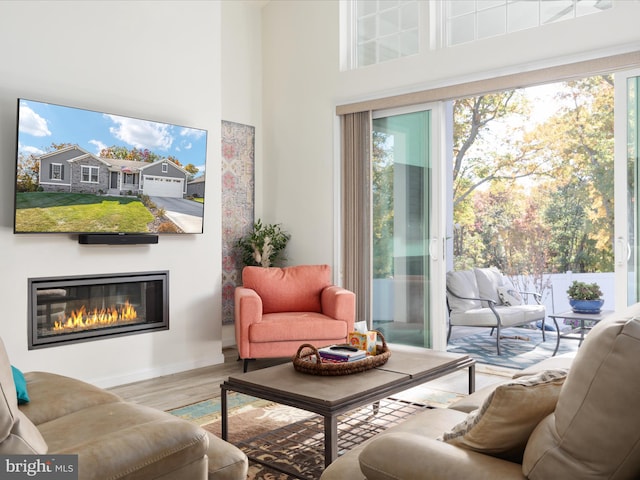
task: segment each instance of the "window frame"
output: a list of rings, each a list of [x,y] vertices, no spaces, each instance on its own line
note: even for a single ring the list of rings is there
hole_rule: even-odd
[[[545,0],[528,0],[524,1],[504,0],[495,0],[491,3],[484,0],[468,0],[463,4],[456,0],[445,0],[442,4],[440,19],[436,28],[442,30],[444,42],[443,47],[447,48],[478,41],[497,36],[501,36],[550,24],[574,19],[606,11],[615,7],[614,2],[604,3],[605,9],[581,4],[575,1],[570,5],[564,6],[560,3],[555,5]],[[471,33],[471,38],[454,42],[452,38],[453,34],[452,23],[462,20],[468,20],[465,25],[459,25],[460,29]],[[451,12],[461,5],[467,5],[469,10],[459,13]],[[514,21],[519,17],[528,19],[527,24],[518,26],[518,22]],[[489,26],[492,21],[494,22],[493,28],[488,29],[495,31],[483,34],[481,30]],[[503,21],[499,32],[494,28],[497,24],[495,20]],[[557,11],[552,9],[563,7],[563,10]],[[528,11],[521,10],[525,5]],[[531,10],[535,10],[535,16]]]
[[[63,164],[59,163],[51,163],[51,180],[59,180],[59,181],[63,180]]]
[[[99,167],[95,166],[87,165],[81,165],[81,177],[80,179],[81,183],[92,183],[96,184],[99,183]],[[95,177],[95,180],[92,179]],[[85,177],[87,178],[85,181]],[[87,172],[89,173],[84,173]]]
[[[366,39],[366,43],[372,43],[375,50],[375,61],[363,63],[359,53],[360,47],[363,43],[360,38],[358,26],[359,21],[358,14],[358,2],[368,0],[346,0],[340,3],[341,35],[343,48],[341,50],[341,64],[342,70],[349,70],[363,68],[419,54],[424,49],[423,42],[424,34],[429,31],[424,21],[428,14],[429,6],[418,0],[399,0],[398,5],[381,10],[377,8],[380,2],[367,2],[368,6],[376,4],[375,11],[369,15],[375,19],[375,36]],[[402,21],[398,17],[396,22],[397,32],[384,34],[380,32],[381,22],[379,17],[394,10],[398,12],[402,9],[413,4],[418,9],[416,27],[402,28]],[[380,59],[380,51],[384,46],[384,40],[388,40],[393,37],[398,41],[395,49],[397,57]],[[415,31],[416,50],[403,54],[400,39],[402,35]]]

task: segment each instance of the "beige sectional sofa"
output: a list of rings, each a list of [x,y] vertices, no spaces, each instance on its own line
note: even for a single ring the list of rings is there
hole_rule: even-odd
[[[447,409],[432,409],[416,415],[401,424],[382,433],[343,455],[324,471],[321,480],[478,479],[605,479],[615,480],[640,478],[640,360],[640,303],[621,312],[613,314],[598,324],[587,337],[567,370],[561,370],[567,360],[554,358],[543,364],[538,375],[525,375],[485,391],[480,391]]]
[[[0,339],[0,455],[32,455],[77,454],[79,479],[141,479],[192,480],[197,479],[246,480],[248,465],[247,456],[236,447],[210,434],[196,425],[165,412],[124,401],[115,394],[78,380],[50,373],[32,372],[24,374],[29,402],[19,406],[16,384],[9,359]]]

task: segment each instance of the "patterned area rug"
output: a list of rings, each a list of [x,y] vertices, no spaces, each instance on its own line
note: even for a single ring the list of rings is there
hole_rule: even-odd
[[[449,341],[448,352],[468,354],[480,363],[518,369],[524,369],[542,360],[552,356],[556,345],[556,333],[552,331],[546,332],[546,342],[542,341],[542,334],[540,330],[520,328],[509,328],[501,331],[501,355],[497,356],[495,331],[491,337],[489,328],[483,329],[478,328],[478,333]],[[561,339],[557,354],[576,351],[579,343],[569,339]]]
[[[302,410],[262,400],[230,391],[228,395],[229,413],[229,441],[243,450],[250,459],[248,480],[291,480],[296,479],[317,480],[324,469],[324,434],[322,417]],[[341,417],[339,423],[339,452],[343,453],[376,434],[402,421],[407,417],[430,407],[444,407],[462,395],[423,388],[418,395],[415,390],[381,401],[377,412],[370,406],[357,409]],[[215,398],[176,409],[169,412],[196,423],[217,436],[221,437],[220,398]],[[418,402],[417,396],[423,397]]]

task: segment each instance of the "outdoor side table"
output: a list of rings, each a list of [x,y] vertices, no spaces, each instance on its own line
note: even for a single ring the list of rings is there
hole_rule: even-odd
[[[600,321],[613,312],[612,310],[603,310],[599,313],[592,314],[576,313],[571,310],[560,313],[548,315],[555,323],[557,335],[556,346],[552,356],[555,356],[558,350],[561,338],[573,339],[579,341],[579,347],[582,343],[585,336],[591,329],[593,325],[585,325],[585,322],[591,322],[595,325]],[[557,319],[568,320],[576,320],[580,322],[580,326],[573,328],[569,331],[565,332],[561,332],[558,323]]]

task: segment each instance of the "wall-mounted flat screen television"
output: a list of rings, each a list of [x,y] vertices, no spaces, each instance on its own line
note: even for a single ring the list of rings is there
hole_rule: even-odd
[[[14,233],[117,234],[154,235],[168,233],[203,233],[204,192],[207,134],[205,130],[20,98],[18,102],[15,207]]]

